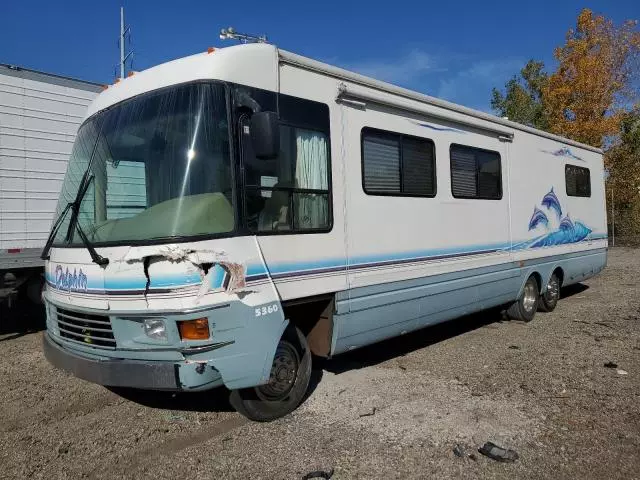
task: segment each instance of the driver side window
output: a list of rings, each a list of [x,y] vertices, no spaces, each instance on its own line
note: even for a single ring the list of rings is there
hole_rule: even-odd
[[[329,139],[328,134],[310,124],[288,124],[286,116],[281,110],[280,143],[280,155],[274,159],[257,159],[251,150],[251,143],[248,122],[244,123],[241,128],[245,174],[245,207],[247,226],[252,231],[260,233],[280,233],[326,231],[331,225],[330,193],[329,188]],[[324,106],[328,125],[328,110],[326,105],[299,99],[293,99],[300,102]],[[298,105],[299,111],[304,111],[305,105]]]

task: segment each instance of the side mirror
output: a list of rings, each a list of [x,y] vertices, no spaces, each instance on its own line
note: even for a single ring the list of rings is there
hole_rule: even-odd
[[[263,159],[270,159],[278,156],[280,148],[280,136],[278,115],[274,112],[257,112],[252,115],[250,126],[251,139],[255,157]]]

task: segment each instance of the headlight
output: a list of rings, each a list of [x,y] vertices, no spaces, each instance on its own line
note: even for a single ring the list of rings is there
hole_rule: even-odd
[[[165,323],[163,319],[157,319],[151,318],[144,320],[144,331],[147,336],[153,339],[158,340],[167,340],[167,336],[166,327]]]

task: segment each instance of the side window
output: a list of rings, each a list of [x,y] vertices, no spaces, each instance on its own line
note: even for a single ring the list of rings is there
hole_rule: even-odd
[[[242,128],[242,153],[245,176],[245,207],[247,226],[251,231],[265,233],[280,233],[326,231],[331,228],[330,187],[330,156],[328,126],[328,106],[292,97],[281,95],[280,114],[280,155],[272,160],[256,159],[252,152],[248,122]]]
[[[573,165],[567,164],[565,167],[565,174],[566,192],[568,196],[587,197],[591,197],[590,169]]]
[[[431,140],[368,128],[363,128],[362,133],[362,151],[363,185],[364,190],[367,194],[376,195],[414,196],[434,197],[436,191],[435,164],[435,149],[434,144]]]
[[[485,199],[502,199],[501,169],[501,159],[499,153],[472,147],[452,144],[450,150],[452,195],[456,198]]]

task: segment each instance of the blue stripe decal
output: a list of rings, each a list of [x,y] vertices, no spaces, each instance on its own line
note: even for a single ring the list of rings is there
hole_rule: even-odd
[[[274,279],[302,275],[308,275],[350,269],[358,269],[397,264],[421,262],[457,257],[493,253],[509,249],[510,243],[492,244],[450,248],[446,249],[433,249],[382,255],[373,255],[354,257],[347,263],[344,259],[327,259],[315,262],[293,263],[283,263],[269,266],[269,272]],[[251,264],[247,270],[247,280],[254,280],[265,278],[267,273],[262,264]]]
[[[441,127],[433,125],[426,123],[414,121],[410,121],[416,125],[423,127],[428,128],[435,131],[440,131],[453,132],[457,133],[466,134],[467,132],[455,128],[447,127]]]
[[[335,259],[304,263],[286,263],[278,264],[269,267],[271,276],[273,279],[324,273],[349,269],[353,270],[381,266],[396,265],[406,263],[413,263],[500,252],[519,251],[527,248],[545,236],[541,235],[535,238],[517,242],[513,244],[509,243],[501,243],[449,248],[450,249],[435,249],[384,255],[374,255],[355,257],[351,258],[348,264],[342,259]],[[254,281],[267,278],[267,271],[260,265],[249,265],[247,272],[247,281]],[[575,242],[573,244],[608,238],[606,234],[595,234],[580,242]],[[534,247],[537,249],[546,247]]]
[[[434,249],[383,255],[373,255],[354,257],[347,263],[344,259],[327,259],[299,263],[291,262],[276,264],[269,267],[270,272],[267,272],[262,264],[251,264],[247,266],[246,281],[251,282],[267,279],[269,273],[273,279],[278,279],[319,274],[388,266],[456,258],[475,255],[485,255],[500,252],[518,251],[529,248],[543,236],[514,243],[501,243],[439,249]],[[70,290],[91,293],[113,292],[115,294],[131,294],[146,291],[146,278],[139,278],[111,280],[106,277],[103,285],[91,281],[84,290]],[[189,275],[176,274],[153,278],[148,290],[158,292],[169,292],[176,289],[201,284],[201,276],[195,272]],[[211,278],[211,288],[222,288],[226,279],[226,273],[222,267],[215,265]],[[593,240],[607,239],[607,234],[593,234],[588,238],[578,243],[583,243]],[[46,281],[52,288],[56,288],[55,279],[47,272]]]

